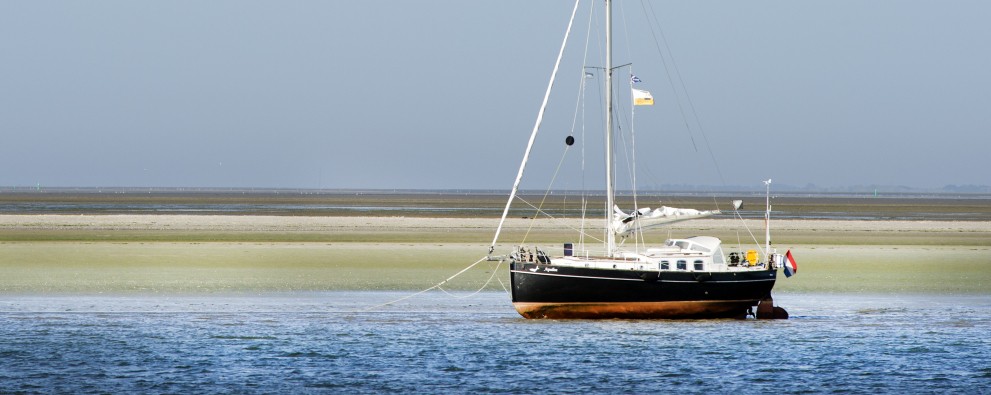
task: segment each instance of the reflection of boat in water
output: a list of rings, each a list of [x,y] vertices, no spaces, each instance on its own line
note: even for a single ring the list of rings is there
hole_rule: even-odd
[[[706,236],[671,239],[659,246],[635,245],[632,249],[624,246],[628,239],[635,239],[642,231],[675,222],[712,216],[721,212],[664,207],[654,210],[644,208],[625,213],[615,206],[613,138],[613,94],[605,94],[606,206],[612,210],[605,218],[605,240],[590,247],[584,243],[565,244],[562,256],[549,256],[545,250],[535,247],[517,246],[507,256],[489,258],[510,261],[512,302],[518,312],[526,318],[711,318],[746,317],[756,305],[758,318],[787,317],[783,309],[772,307],[771,294],[780,267],[791,257],[770,252],[770,242],[743,253],[725,253],[718,238]],[[490,251],[494,251],[506,214],[516,195],[550,92],[549,88],[516,180]],[[613,71],[611,41],[611,2],[606,0],[606,39],[605,92],[613,92]],[[648,92],[634,89],[630,96],[635,104],[654,104]],[[570,147],[575,141],[570,135],[565,141]],[[734,210],[739,209],[740,201],[734,201]],[[766,182],[769,194],[770,183]]]

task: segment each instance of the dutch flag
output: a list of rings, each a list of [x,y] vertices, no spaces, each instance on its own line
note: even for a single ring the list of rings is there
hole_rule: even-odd
[[[790,277],[796,273],[797,273],[797,264],[791,253],[789,249],[785,255],[783,264],[784,272],[786,277]]]

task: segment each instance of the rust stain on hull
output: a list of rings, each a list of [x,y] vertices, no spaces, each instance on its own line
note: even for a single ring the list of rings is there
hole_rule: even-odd
[[[745,318],[748,308],[758,304],[756,300],[739,300],[737,301],[688,301],[666,302],[630,302],[586,303],[557,303],[517,302],[513,303],[516,310],[524,317],[530,319],[574,319],[647,318],[665,319],[684,318]]]

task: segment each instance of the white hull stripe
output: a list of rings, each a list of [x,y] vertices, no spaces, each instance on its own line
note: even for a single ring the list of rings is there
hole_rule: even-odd
[[[577,278],[606,280],[631,281],[641,282],[645,280],[638,278],[618,278],[606,277],[588,276],[568,275],[549,273],[543,273],[524,271],[512,270],[511,272],[520,274],[559,277]],[[668,280],[658,279],[657,282],[686,283],[696,283],[700,282],[715,283],[732,283],[755,282],[760,282],[773,281],[776,279],[772,277],[767,279],[743,280],[732,280],[728,281],[722,280],[706,280],[702,281],[692,280]]]
[[[611,305],[625,305],[648,304],[698,304],[702,305],[715,304],[728,304],[753,302],[755,299],[738,299],[736,300],[709,300],[687,301],[666,301],[652,302],[648,301],[640,302],[610,302],[606,301],[602,302],[513,302],[514,305],[529,306],[533,305],[540,306],[546,305],[553,306],[560,306]]]

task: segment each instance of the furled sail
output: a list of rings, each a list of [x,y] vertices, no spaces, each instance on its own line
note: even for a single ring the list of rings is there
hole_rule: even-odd
[[[628,214],[617,207],[614,207],[614,211],[612,228],[616,235],[624,238],[630,236],[638,230],[648,229],[671,223],[707,217],[720,213],[720,210],[711,210],[701,211],[693,209],[686,209],[663,206],[653,210],[649,208],[643,208],[632,213]]]

